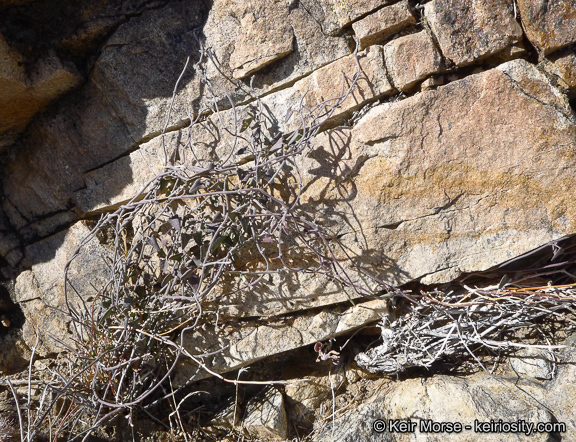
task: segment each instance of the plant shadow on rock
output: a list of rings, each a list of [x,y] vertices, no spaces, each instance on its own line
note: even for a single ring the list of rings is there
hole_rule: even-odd
[[[319,218],[322,225],[328,229],[337,229],[332,232],[346,247],[349,259],[369,271],[376,277],[392,284],[396,284],[411,279],[410,275],[401,269],[399,265],[371,244],[374,234],[379,232],[366,232],[360,217],[351,203],[358,198],[358,190],[354,180],[368,157],[364,156],[355,157],[351,149],[350,143],[352,139],[349,129],[344,127],[331,130],[323,134],[328,134],[320,138],[313,152],[305,159],[308,181],[303,190],[303,201],[302,208],[311,218]],[[389,226],[380,228],[384,234],[395,228]]]
[[[58,394],[64,394],[78,407],[72,416],[62,416],[62,427],[74,435],[81,418],[93,422],[87,431],[91,432],[116,416],[132,415],[135,409],[152,410],[157,400],[175,397],[166,391],[167,380],[185,357],[214,376],[222,376],[208,369],[203,359],[219,352],[210,347],[190,352],[183,341],[187,330],[201,332],[203,303],[212,293],[226,271],[244,278],[241,290],[252,291],[265,275],[277,271],[271,262],[276,259],[287,270],[319,274],[351,287],[360,295],[374,293],[366,283],[370,275],[360,275],[359,281],[349,280],[339,261],[339,243],[326,236],[324,232],[299,205],[299,191],[286,189],[286,181],[299,190],[301,184],[293,172],[302,153],[312,149],[311,139],[353,90],[352,84],[349,91],[336,98],[319,104],[308,116],[310,123],[287,135],[266,127],[264,116],[257,112],[256,120],[244,120],[239,131],[235,110],[233,111],[232,150],[216,163],[187,163],[179,158],[185,153],[176,149],[174,162],[164,167],[137,196],[101,218],[90,235],[85,236],[86,227],[78,222],[68,231],[83,239],[66,246],[76,250],[65,266],[64,294],[52,292],[53,283],[31,300],[63,296],[62,311],[71,321],[75,341],[67,346],[70,353],[59,360],[60,380],[69,379]],[[91,266],[99,259],[95,235],[108,233],[112,236],[108,270]],[[41,265],[59,245],[58,239],[51,236],[48,252],[38,243],[28,248],[36,258],[34,272],[50,273],[50,269]],[[94,87],[111,83],[105,73],[114,69],[103,67],[115,57],[102,56],[93,73]],[[257,259],[255,267],[235,265],[235,261],[246,258],[240,252],[245,245]],[[118,113],[132,116],[133,99],[115,103]],[[115,49],[125,37],[121,27],[107,46]],[[138,87],[129,79],[121,91],[130,98]],[[36,411],[33,433],[38,433],[46,414]],[[235,157],[247,149],[253,157],[245,162]],[[29,271],[25,276],[32,292],[35,284]],[[193,378],[176,387],[181,391]],[[67,252],[58,250],[58,255],[68,259]],[[59,331],[62,343],[66,346],[66,336]],[[86,268],[92,269],[90,279],[86,278]],[[241,353],[234,362],[245,362]],[[279,331],[284,325],[270,326]],[[38,348],[45,354],[50,349]],[[303,107],[296,112],[303,116]],[[18,280],[24,285],[24,276]]]

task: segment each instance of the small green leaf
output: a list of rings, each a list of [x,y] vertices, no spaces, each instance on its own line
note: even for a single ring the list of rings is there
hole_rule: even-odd
[[[201,245],[203,241],[203,232],[198,230],[199,231],[194,232],[193,237],[197,245]]]
[[[241,133],[248,129],[253,120],[253,118],[250,118],[243,120],[241,128],[239,132]]]
[[[179,254],[171,255],[169,258],[169,259],[174,261],[181,262],[183,257],[183,253],[177,253]]]

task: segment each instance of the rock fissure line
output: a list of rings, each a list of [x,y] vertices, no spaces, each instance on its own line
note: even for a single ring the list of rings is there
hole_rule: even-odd
[[[501,71],[509,80],[515,89],[519,91],[526,97],[530,99],[535,101],[545,107],[550,107],[554,109],[557,113],[563,116],[566,120],[571,122],[574,121],[574,114],[568,114],[564,113],[565,110],[560,108],[554,103],[545,102],[529,93],[507,72]]]

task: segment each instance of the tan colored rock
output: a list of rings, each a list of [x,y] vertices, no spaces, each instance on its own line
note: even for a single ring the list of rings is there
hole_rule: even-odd
[[[235,78],[243,78],[264,67],[284,57],[293,51],[293,43],[294,37],[289,18],[288,4],[283,0],[271,0],[264,2],[250,2],[251,6],[248,13],[242,18],[238,38],[235,45],[235,49],[230,58],[230,63]]]
[[[121,25],[102,47],[91,74],[90,82],[99,92],[98,101],[105,100],[119,120],[118,124],[122,124],[131,136],[129,140],[118,140],[117,144],[124,144],[128,141],[131,149],[137,143],[142,143],[159,134],[167,123],[168,127],[184,127],[188,119],[196,114],[200,105],[200,81],[192,66],[199,58],[199,44],[193,32],[188,29],[201,25],[203,19],[202,8],[192,4],[184,6],[169,4],[155,11],[148,11]],[[174,100],[172,99],[176,82],[182,74]],[[191,56],[187,69],[182,75],[188,55]],[[169,107],[171,121],[167,121]]]
[[[522,29],[515,19],[512,3],[505,0],[495,0],[488,2],[481,0],[464,1],[460,0],[435,0],[425,5],[425,17],[440,46],[443,55],[460,67],[468,65],[496,53],[521,40],[522,36]]]
[[[87,176],[108,164],[124,157],[140,145],[161,134],[165,124],[175,84],[183,68],[188,54],[197,54],[197,42],[191,28],[200,24],[202,10],[192,4],[171,3],[165,7],[137,16],[119,27],[103,48],[87,84],[39,118],[15,148],[23,154],[10,159],[3,169],[2,180],[7,198],[3,203],[10,221],[26,238],[37,238],[61,229],[78,218],[82,209],[72,207],[79,191],[96,196],[100,192],[88,190],[94,183]],[[280,87],[350,53],[345,37],[325,37],[319,25],[303,8],[292,8],[289,18],[299,51],[288,56],[256,75],[254,86],[259,93]],[[216,51],[222,46],[227,52],[216,52],[230,78],[229,58],[238,37],[239,21],[228,14],[237,11],[244,13],[247,3],[239,1],[233,10],[229,0],[216,1],[204,29],[209,47]],[[197,106],[211,101],[211,95],[200,87],[192,69],[193,57],[181,81],[170,112],[169,130],[186,127]],[[117,175],[113,178],[114,186],[102,196],[114,199],[114,192],[130,182],[129,170],[116,170],[128,180],[122,184]],[[246,96],[246,91],[235,93],[236,87],[225,80],[220,83],[235,98]],[[95,201],[83,201],[83,207],[102,207],[109,200]],[[221,108],[230,108],[230,103],[225,101]],[[121,161],[126,167],[130,163],[126,159]]]
[[[139,149],[124,157],[86,174],[85,177],[86,187],[74,193],[76,207],[83,213],[93,213],[105,210],[110,211],[129,201],[145,189],[146,185],[161,172],[177,147],[182,149],[181,132],[176,131],[157,137],[150,141],[141,145]]]
[[[80,295],[87,304],[87,297],[96,296],[99,287],[103,287],[108,271],[106,260],[110,253],[100,245],[96,239],[92,239],[86,246],[85,252],[72,262],[69,271],[68,301],[66,298],[64,288],[64,267],[90,230],[81,222],[71,227],[68,231],[64,231],[42,241],[31,245],[26,249],[27,263],[32,268],[18,275],[15,288],[15,300],[21,307],[26,319],[22,332],[24,341],[31,350],[38,343],[36,354],[42,356],[63,351],[66,346],[74,346],[71,331],[71,318],[64,313],[68,311],[68,306],[79,309]]]
[[[3,169],[2,179],[7,200],[3,202],[8,219],[26,239],[43,237],[69,225],[82,213],[74,213],[74,194],[86,187],[85,174],[123,157],[161,132],[165,125],[175,84],[184,66],[187,54],[197,54],[197,41],[192,33],[183,30],[200,24],[202,10],[191,3],[190,5],[170,4],[164,8],[144,13],[123,24],[107,42],[94,66],[91,77],[83,87],[40,116],[14,148],[23,154],[12,157]],[[201,94],[197,80],[190,68],[183,76],[172,107],[168,129],[187,125],[189,116],[194,113],[192,104]],[[52,84],[49,78],[38,75],[48,85]],[[116,180],[114,191],[123,186]],[[39,218],[43,225],[36,225]]]
[[[355,90],[341,104],[338,114],[354,110],[377,98],[393,93],[394,90],[386,78],[386,72],[381,47],[375,46],[358,54],[358,62],[351,56],[341,59],[314,72],[310,79],[312,84],[299,84],[301,92],[306,86],[310,86],[310,92],[305,102],[311,108],[326,100],[339,96],[350,84],[351,78],[360,70]],[[337,114],[332,116],[336,118]]]
[[[529,349],[522,349],[510,359],[510,365],[515,374],[522,376],[522,375],[540,379],[552,379],[555,369],[555,357],[553,353],[544,349],[527,348]]]
[[[359,294],[349,287],[343,287],[326,276],[322,275],[282,271],[269,277],[266,282],[259,283],[249,292],[238,292],[234,289],[242,287],[242,281],[224,279],[222,286],[215,290],[215,296],[224,292],[228,292],[228,294],[206,302],[206,308],[218,312],[223,319],[260,316],[268,316],[282,314],[336,304],[357,298]],[[348,275],[354,282],[358,283],[362,280],[354,269],[346,268]],[[374,292],[381,290],[374,285]],[[358,314],[364,313],[361,309]]]
[[[304,8],[310,12],[318,22],[322,24],[323,31],[327,34],[332,35],[338,33],[344,27],[350,24],[354,21],[382,6],[392,3],[394,0],[301,0],[300,2]]]
[[[230,133],[234,133],[234,114],[231,109],[211,116],[204,121],[193,126],[189,132],[182,130],[166,134],[164,140],[159,136],[146,143],[129,155],[90,171],[83,176],[84,186],[74,192],[75,204],[80,213],[109,210],[128,200],[162,169],[164,162],[163,144],[170,150],[169,156],[178,145],[181,153],[193,148],[195,158],[211,160],[228,156],[235,143]],[[311,109],[319,105],[324,101],[337,97],[349,88],[352,78],[359,71],[355,57],[351,55],[340,59],[320,69],[295,83],[292,87],[268,95],[262,99],[264,110],[270,121],[277,121],[280,130],[286,133],[298,128],[301,122],[298,115],[295,111],[287,122],[284,118],[290,108],[297,111],[304,97],[304,105]],[[355,89],[332,115],[336,119],[353,111],[370,102],[395,91],[387,80],[381,46],[373,46],[358,54],[361,72]],[[253,105],[237,106],[237,131],[241,129],[242,122],[248,120]],[[190,147],[182,148],[187,140],[191,141]],[[190,151],[189,156],[192,162],[192,156]]]
[[[568,49],[552,55],[549,59],[549,62],[544,63],[544,69],[556,76],[561,86],[567,90],[570,97],[576,96],[576,51]]]
[[[537,69],[523,60],[503,64],[498,68],[457,81],[433,91],[427,91],[395,103],[387,103],[373,108],[351,129],[344,128],[327,131],[316,138],[313,156],[302,160],[303,179],[306,184],[303,203],[324,227],[339,235],[351,254],[375,275],[393,284],[399,284],[426,276],[426,283],[441,283],[452,279],[460,272],[482,271],[576,230],[576,206],[570,192],[576,185],[573,171],[576,166],[575,148],[576,122],[566,99]]]
[[[291,411],[290,418],[299,426],[306,428],[312,428],[315,418],[315,414],[318,413],[322,404],[332,400],[332,390],[337,391],[344,384],[345,380],[344,376],[339,373],[332,373],[327,376],[311,376],[307,375],[304,381],[296,379],[294,383],[285,387],[285,394]]]
[[[528,51],[525,45],[523,40],[518,43],[514,44],[491,56],[487,58],[482,62],[487,64],[486,65],[495,67],[496,66],[503,63],[521,58],[526,59],[528,55]],[[480,66],[476,69],[482,69]]]
[[[345,26],[349,24],[353,21],[366,14],[371,12],[380,7],[391,3],[391,0],[328,0],[338,16],[341,25]]]
[[[463,441],[472,442],[478,440],[480,432],[475,430],[475,420],[482,422],[498,422],[517,423],[520,419],[533,426],[540,422],[547,423],[555,422],[555,417],[541,401],[545,390],[540,386],[515,380],[511,381],[484,373],[464,377],[436,376],[430,378],[410,379],[394,383],[390,389],[383,389],[372,398],[344,415],[335,421],[335,429],[328,425],[313,439],[319,441],[378,440],[373,437],[375,433],[372,425],[377,419],[387,423],[382,436],[390,434],[389,422],[401,419],[414,424],[414,431],[393,433],[393,441],[404,442],[419,440],[437,440],[439,435],[443,441]],[[529,437],[520,430],[517,432],[488,432],[481,434],[483,440],[492,442],[515,441]],[[439,431],[422,431],[422,424],[430,424],[426,422],[462,424],[460,431],[449,430]],[[530,435],[530,440],[541,441],[549,440],[549,433],[535,433]]]
[[[306,210],[327,228],[339,235],[361,264],[379,277],[394,285],[421,278],[427,283],[450,281],[461,272],[483,270],[573,231],[575,207],[568,194],[573,178],[568,172],[573,166],[570,154],[574,141],[574,121],[566,99],[534,68],[524,61],[514,61],[495,69],[395,103],[384,104],[373,109],[352,129],[332,130],[318,136],[310,156],[301,160],[305,190],[302,201]],[[301,275],[289,279],[280,275],[272,283],[250,293],[231,297],[210,307],[225,317],[279,314],[341,301],[351,294],[320,278]],[[218,145],[227,153],[230,140],[220,136],[208,120],[205,135],[193,131],[193,138],[203,144],[200,150],[208,153]],[[541,166],[548,161],[554,164],[555,174],[541,174]],[[287,107],[277,107],[274,114],[284,116]],[[271,103],[282,103],[286,106],[291,102],[276,97]],[[134,168],[134,183],[147,181],[136,176],[140,173]],[[224,120],[231,124],[231,115],[224,113]],[[458,109],[470,109],[463,115]],[[146,165],[152,157],[141,162]]]
[[[3,203],[6,214],[12,224],[26,240],[36,237],[45,237],[71,223],[79,215],[71,210],[71,199],[74,192],[84,187],[83,173],[122,155],[133,142],[126,126],[119,117],[111,103],[101,96],[93,85],[87,85],[82,91],[73,97],[67,97],[50,112],[42,114],[18,145],[23,154],[12,158],[4,167],[2,176],[5,194],[8,198]]]
[[[270,320],[263,324],[248,322],[230,322],[226,325],[214,326],[215,321],[207,322],[194,330],[184,334],[184,345],[187,351],[193,355],[218,352],[203,359],[209,369],[222,373],[240,368],[273,355],[305,346],[353,331],[367,324],[374,323],[387,314],[387,302],[383,300],[373,300],[350,306],[335,306],[317,313],[306,313],[276,320]],[[180,363],[175,383],[183,383],[194,377],[199,380],[209,375],[190,360]]]
[[[429,77],[421,83],[421,90],[423,91],[431,89],[434,89],[446,83],[443,75]]]
[[[267,12],[273,17],[261,26],[269,26],[276,36],[285,33],[288,40],[294,43],[288,48],[287,42],[280,42],[277,38],[274,44],[279,47],[285,45],[286,50],[298,49],[275,61],[265,69],[254,72],[253,87],[259,93],[269,92],[290,83],[337,59],[350,54],[346,36],[329,36],[324,33],[321,25],[309,11],[310,10],[297,3],[292,3],[287,18],[285,8],[288,2],[254,2],[223,0],[215,0],[210,10],[207,22],[203,29],[206,39],[205,44],[214,54],[219,64],[206,63],[207,76],[219,83],[237,102],[245,101],[249,94],[248,89],[237,82],[233,83],[228,80],[234,73],[230,62],[233,54],[238,55],[238,42],[242,35],[241,19],[255,11]],[[262,50],[253,52],[257,57],[259,53],[268,54],[272,48],[268,44],[268,38],[265,34],[260,44]],[[243,52],[249,55],[255,42],[247,40]],[[230,103],[223,99],[219,104],[225,108],[230,107]],[[282,18],[274,17],[273,10],[279,10]],[[288,35],[291,27],[293,35]]]
[[[359,21],[355,22],[352,26],[356,35],[360,40],[360,48],[363,49],[373,44],[381,43],[404,28],[416,23],[416,20],[412,14],[407,0],[404,0],[393,5],[385,7]]]
[[[398,38],[392,41],[384,46],[384,53],[387,67],[395,87],[403,91],[407,91],[420,81],[433,74],[439,73],[442,68],[442,63],[441,56],[427,31],[422,31],[416,34],[413,34]]]
[[[519,0],[517,2],[520,12],[524,29],[529,40],[534,46],[545,54],[548,54],[556,50],[576,42],[576,4],[570,0],[554,0],[547,2],[543,2],[539,0]]]
[[[289,17],[296,39],[297,52],[293,53],[277,64],[279,68],[267,74],[263,74],[260,83],[256,80],[256,86],[261,88],[262,92],[267,92],[309,74],[318,69],[346,56],[350,55],[351,49],[348,44],[348,39],[344,36],[329,36],[323,33],[321,27],[304,7],[292,8]]]
[[[264,395],[253,398],[247,405],[244,418],[242,424],[244,431],[250,436],[269,441],[279,440],[283,441],[287,440],[289,431],[287,415],[284,400],[283,394],[275,388],[271,387],[266,391]]]
[[[64,64],[53,52],[38,61],[29,75],[29,81],[31,85],[31,89],[28,93],[33,97],[46,102],[51,102],[66,93],[80,84],[83,80],[74,67],[69,64]]]
[[[355,89],[340,105],[331,117],[336,119],[343,115],[348,114],[368,103],[384,96],[392,94],[395,90],[387,80],[382,47],[378,46],[372,46],[358,54],[358,63],[353,55],[338,60],[318,70],[294,84],[291,88],[283,90],[263,98],[262,102],[269,113],[279,119],[280,129],[284,132],[290,132],[298,128],[302,121],[297,112],[303,99],[304,105],[313,110],[327,100],[332,100],[330,104],[335,104],[334,98],[338,97],[350,87],[352,79],[358,71],[358,64],[360,68],[360,74]],[[290,110],[294,112],[288,121],[282,121],[282,117]],[[313,114],[323,113],[323,109],[316,109]],[[307,111],[303,114],[306,118]]]

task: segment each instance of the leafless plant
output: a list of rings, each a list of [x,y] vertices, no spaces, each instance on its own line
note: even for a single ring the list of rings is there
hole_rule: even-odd
[[[32,441],[43,426],[49,428],[51,440],[65,433],[70,440],[86,439],[94,430],[123,415],[131,425],[133,412],[143,413],[163,425],[183,430],[179,410],[184,400],[178,400],[170,382],[179,361],[189,359],[214,376],[238,384],[246,381],[225,378],[205,367],[203,355],[189,354],[184,345],[184,333],[195,329],[202,320],[203,302],[231,294],[218,289],[224,277],[237,279],[236,291],[253,290],[266,276],[280,271],[309,272],[325,275],[362,295],[373,294],[369,287],[353,281],[337,256],[346,255],[346,250],[300,208],[301,181],[296,158],[311,151],[313,138],[355,88],[361,71],[358,63],[358,72],[350,79],[345,79],[341,94],[312,108],[306,106],[304,96],[297,109],[292,109],[284,116],[284,122],[297,122],[297,129],[288,133],[281,132],[256,95],[252,103],[238,109],[222,87],[203,76],[207,93],[215,97],[213,108],[204,110],[191,124],[211,114],[221,132],[231,139],[231,147],[211,160],[199,158],[192,139],[183,149],[164,144],[165,162],[163,170],[126,204],[102,217],[68,263],[65,273],[68,315],[74,332],[74,344],[67,347],[49,382],[45,384],[34,413],[28,403],[27,438]],[[90,298],[73,292],[74,282],[69,270],[75,259],[86,251],[86,246],[104,231],[111,240],[110,277]],[[151,411],[162,402],[173,408],[168,424],[155,417]],[[227,97],[230,108],[227,115],[218,106],[222,95]],[[391,289],[384,283],[380,282],[380,289]]]
[[[547,350],[551,353],[551,361],[556,359],[555,353],[563,345],[553,345],[551,335],[547,330],[552,326],[574,327],[574,306],[576,302],[576,283],[563,285],[523,286],[472,288],[464,284],[462,290],[445,292],[437,290],[412,296],[407,312],[394,319],[387,318],[381,324],[383,343],[357,356],[356,363],[371,372],[380,372],[393,375],[412,367],[430,367],[436,362],[449,356],[454,359],[473,358],[480,366],[484,367],[478,355],[487,351],[500,356],[509,354],[515,350],[525,348],[535,348]]]
[[[16,422],[11,418],[7,416],[0,416],[0,442],[7,442],[15,440],[18,435],[18,432],[16,428]]]

